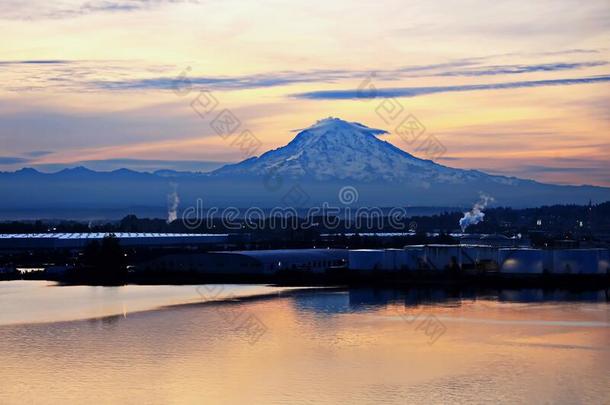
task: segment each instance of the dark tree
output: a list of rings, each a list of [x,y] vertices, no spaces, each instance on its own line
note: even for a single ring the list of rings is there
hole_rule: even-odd
[[[127,275],[125,254],[117,239],[114,235],[110,235],[103,238],[101,242],[95,241],[88,244],[83,251],[77,271],[77,277],[86,281],[94,283],[109,284],[121,284],[125,282]]]

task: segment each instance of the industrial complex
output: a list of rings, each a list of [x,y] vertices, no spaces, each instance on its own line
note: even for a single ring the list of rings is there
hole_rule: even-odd
[[[413,245],[398,249],[307,249],[228,251],[170,254],[143,263],[137,267],[143,271],[186,271],[210,274],[252,274],[271,275],[283,272],[306,272],[318,274],[340,269],[356,273],[372,275],[376,273],[420,273],[441,275],[451,272],[455,274],[474,275],[488,274],[511,275],[608,275],[610,268],[610,255],[608,249],[560,249],[548,250],[525,248],[503,248],[481,245]]]
[[[123,248],[129,249],[135,260],[130,265],[131,272],[142,275],[163,273],[168,278],[173,274],[216,275],[258,275],[269,276],[293,273],[319,275],[339,272],[372,276],[376,274],[431,275],[459,275],[474,276],[491,274],[501,276],[524,276],[529,277],[547,275],[608,276],[610,268],[610,254],[608,249],[597,248],[583,249],[535,249],[496,238],[465,238],[461,244],[433,244],[409,245],[396,249],[337,249],[333,248],[254,250],[236,250],[235,240],[244,241],[244,235],[217,234],[154,233],[41,233],[37,234],[0,234],[0,252],[27,252],[56,251],[71,252],[69,257],[74,257],[90,243],[112,235]],[[32,267],[47,269],[47,274],[59,275],[70,268],[70,263],[55,260],[37,264]],[[474,239],[478,244],[463,243]],[[4,263],[3,273],[9,272]]]
[[[319,274],[333,268],[346,268],[349,251],[344,249],[286,249],[282,250],[221,251],[223,252],[169,254],[141,264],[138,268],[142,271],[160,271],[165,270],[186,271],[209,274],[258,274],[271,275],[284,271],[304,271]]]
[[[610,258],[608,249],[557,249],[549,250],[525,248],[500,248],[482,245],[417,245],[407,246],[403,249],[366,250],[350,250],[348,258],[349,268],[354,270],[369,271],[419,271],[423,270],[435,272],[452,271],[461,271],[467,273],[497,272],[507,274],[592,274],[607,275],[610,268]]]

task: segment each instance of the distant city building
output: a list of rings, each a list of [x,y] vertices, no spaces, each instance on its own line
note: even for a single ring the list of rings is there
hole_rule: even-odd
[[[501,234],[465,234],[460,239],[460,244],[475,245],[485,245],[495,247],[527,247],[531,246],[529,238],[526,238],[517,236],[513,237],[508,237]]]

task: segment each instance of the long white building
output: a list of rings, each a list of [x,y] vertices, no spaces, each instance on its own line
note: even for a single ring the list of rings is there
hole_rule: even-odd
[[[0,234],[0,250],[55,249],[80,249],[93,241],[100,241],[105,237],[112,235],[116,237],[121,245],[125,247],[166,246],[211,245],[224,244],[228,242],[229,234],[198,234],[176,233],[39,233],[33,234]]]
[[[610,254],[608,249],[559,249],[549,250],[513,247],[497,247],[481,245],[444,245],[433,244],[406,246],[402,249],[367,249],[349,250],[348,263],[350,269],[358,271],[409,271],[423,270],[431,272],[442,272],[450,270],[466,272],[471,269],[492,269],[502,274],[532,274],[563,274],[598,275],[607,274],[610,270]]]

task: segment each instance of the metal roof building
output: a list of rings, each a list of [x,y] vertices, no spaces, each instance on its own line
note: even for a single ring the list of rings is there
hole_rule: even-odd
[[[268,273],[272,273],[282,270],[307,270],[315,272],[321,272],[331,267],[340,265],[346,262],[348,257],[348,250],[338,249],[285,249],[281,250],[263,250],[220,252],[214,252],[211,254],[221,255],[242,256],[258,263],[262,266],[263,272]]]
[[[0,249],[6,250],[33,249],[78,249],[82,248],[92,241],[100,241],[107,236],[114,235],[122,246],[127,247],[166,246],[180,246],[214,244],[222,244],[228,241],[229,234],[194,234],[172,233],[122,233],[50,233],[28,234],[0,234]]]
[[[345,264],[348,257],[348,251],[340,249],[288,249],[282,250],[227,251],[203,253],[171,254],[160,257],[138,266],[142,271],[157,270],[188,271],[213,274],[272,274],[284,270],[303,270],[311,272],[323,272],[328,268]]]

